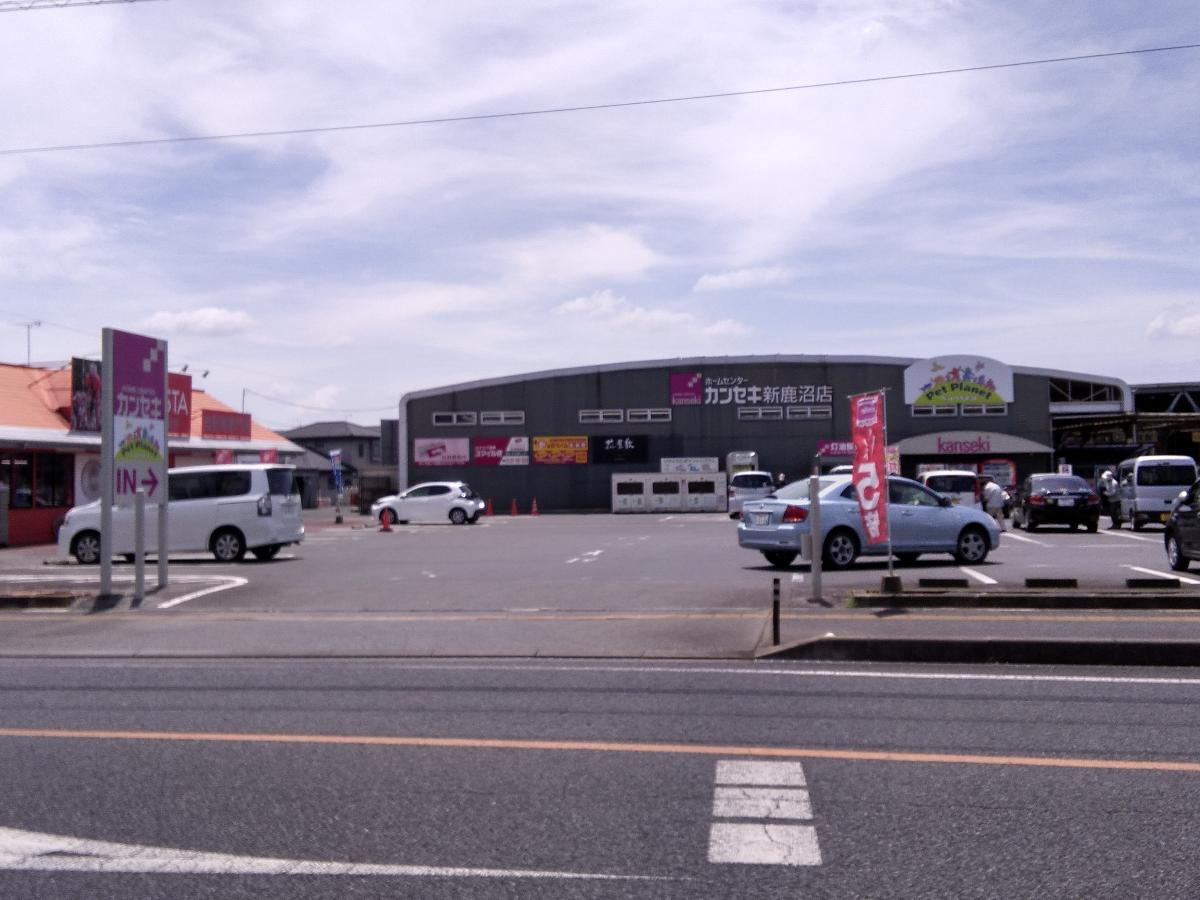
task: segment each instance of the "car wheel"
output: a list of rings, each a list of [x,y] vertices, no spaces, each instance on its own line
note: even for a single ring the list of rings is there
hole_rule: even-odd
[[[241,561],[245,554],[246,549],[244,539],[240,532],[232,528],[223,528],[212,537],[211,550],[218,561],[227,563]]]
[[[1165,545],[1167,558],[1170,568],[1175,571],[1186,571],[1189,565],[1189,561],[1183,554],[1177,537],[1174,532],[1169,532],[1166,538]]]
[[[101,551],[101,537],[99,533],[94,531],[83,531],[73,539],[71,550],[72,554],[80,564],[91,565],[98,563]]]
[[[1098,530],[1098,519],[1087,522],[1086,529],[1090,533],[1096,533]]]
[[[955,554],[955,560],[962,564],[980,564],[987,558],[990,547],[987,534],[980,528],[971,526],[963,529],[958,538]]]
[[[275,544],[256,548],[251,551],[258,561],[268,561],[272,559],[278,554],[281,549],[281,545]]]
[[[450,522],[455,525],[461,525],[466,523],[467,519],[467,514],[463,509],[456,507],[450,511],[449,516]]]
[[[856,536],[851,532],[845,529],[838,529],[828,535],[824,543],[823,560],[831,569],[840,570],[848,568],[855,560],[859,554],[859,545]]]
[[[763,555],[769,564],[777,568],[785,568],[791,565],[797,554],[789,551],[763,551]]]
[[[895,556],[900,563],[904,565],[912,565],[917,561],[920,555],[919,553],[911,552],[905,552],[901,553],[896,553]]]

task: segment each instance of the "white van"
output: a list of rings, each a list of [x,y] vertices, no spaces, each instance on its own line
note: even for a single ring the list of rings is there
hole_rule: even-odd
[[[210,552],[221,562],[240,561],[248,549],[260,560],[270,560],[284,545],[301,543],[304,535],[300,498],[294,479],[294,466],[267,464],[232,464],[178,468],[168,471],[168,530],[169,552]],[[58,552],[64,556],[74,556],[79,563],[94,564],[101,560],[100,500],[69,510],[58,534]],[[134,508],[114,506],[112,554],[130,559],[135,551]],[[146,504],[145,543],[147,554],[158,552],[158,505]]]
[[[917,480],[933,491],[949,497],[952,503],[967,508],[981,509],[981,485],[978,473],[968,470],[947,470],[928,471],[920,474]]]
[[[1152,455],[1128,459],[1120,463],[1117,471],[1119,512],[1113,523],[1116,528],[1124,521],[1129,521],[1134,530],[1139,530],[1148,522],[1166,522],[1170,515],[1173,504],[1180,492],[1187,489],[1197,478],[1197,464],[1191,457],[1183,456]]]

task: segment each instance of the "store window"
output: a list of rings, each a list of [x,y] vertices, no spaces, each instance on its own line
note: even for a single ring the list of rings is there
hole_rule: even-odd
[[[0,456],[0,482],[9,488],[9,509],[58,508],[71,506],[72,493],[73,457],[67,454],[47,453],[20,453]]]

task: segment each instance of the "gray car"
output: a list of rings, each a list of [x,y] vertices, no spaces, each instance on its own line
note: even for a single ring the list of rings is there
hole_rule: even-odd
[[[950,500],[908,478],[888,477],[888,516],[894,556],[902,563],[914,562],[922,553],[950,553],[961,564],[979,564],[1000,544],[1000,531],[995,521],[980,510],[952,504]],[[809,481],[792,482],[765,499],[746,501],[738,531],[739,546],[761,552],[772,566],[788,567],[803,550],[803,539],[811,535]],[[868,544],[863,532],[858,501],[851,476],[822,476],[819,481],[821,532],[819,540],[825,566],[834,569],[848,568],[860,555],[887,556],[888,544]]]

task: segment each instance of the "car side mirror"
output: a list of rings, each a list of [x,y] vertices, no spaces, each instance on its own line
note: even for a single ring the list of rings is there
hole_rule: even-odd
[[[950,507],[954,505],[953,501],[949,496],[939,495],[939,505],[942,507]]]

